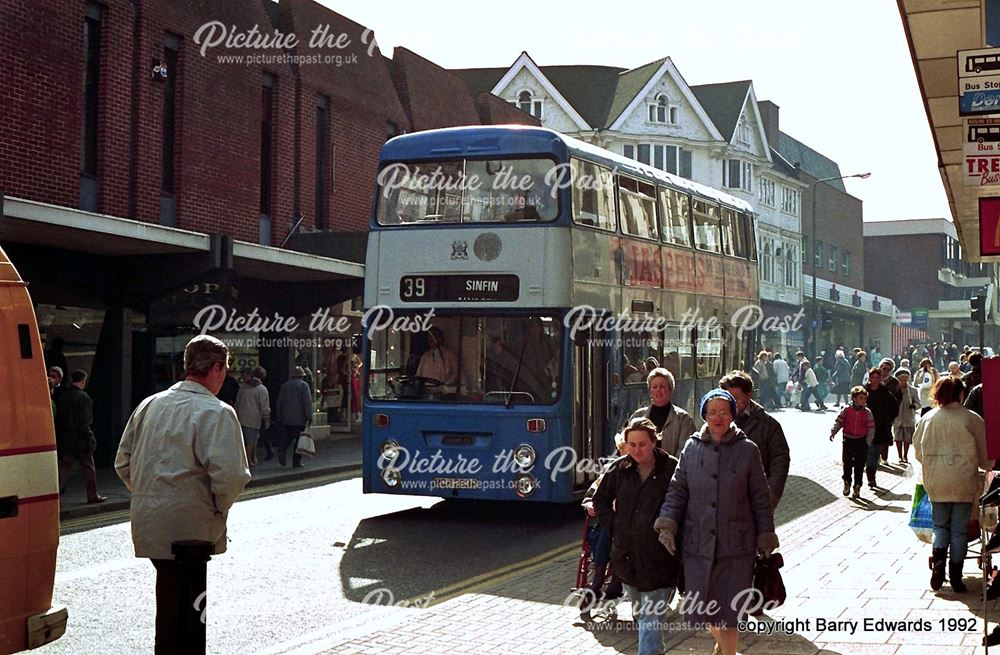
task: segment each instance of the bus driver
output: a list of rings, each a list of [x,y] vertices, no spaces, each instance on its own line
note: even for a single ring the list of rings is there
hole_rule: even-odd
[[[453,387],[456,383],[458,367],[457,355],[453,350],[445,346],[443,333],[441,329],[435,326],[430,328],[427,333],[428,343],[428,350],[422,355],[416,372],[416,376],[439,381],[446,387]],[[439,390],[431,389],[431,393],[453,393],[454,391],[443,388]]]

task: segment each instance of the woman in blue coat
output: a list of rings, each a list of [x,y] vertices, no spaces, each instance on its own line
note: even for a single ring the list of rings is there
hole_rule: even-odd
[[[680,531],[683,541],[681,556],[686,589],[681,607],[686,623],[708,626],[722,655],[735,655],[739,637],[736,623],[747,620],[747,612],[755,610],[751,594],[755,554],[760,551],[766,558],[778,545],[768,487],[758,447],[732,422],[736,412],[736,400],[725,390],[715,389],[705,394],[700,403],[700,413],[707,423],[685,445],[654,528],[660,533],[660,541],[669,552],[676,552],[676,536]]]

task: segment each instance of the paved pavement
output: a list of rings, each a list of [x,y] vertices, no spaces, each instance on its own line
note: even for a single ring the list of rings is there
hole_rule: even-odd
[[[361,464],[361,440],[360,433],[341,432],[330,434],[326,425],[313,429],[317,452],[314,458],[303,458],[303,468],[291,468],[291,457],[286,466],[280,466],[276,457],[267,461],[263,461],[264,451],[259,450],[259,463],[253,471],[253,476],[248,487],[300,479],[358,468]],[[98,469],[97,474],[98,493],[107,497],[109,501],[99,504],[87,504],[81,469],[76,465],[67,483],[65,491],[61,497],[60,519],[64,521],[71,519],[128,509],[131,496],[112,468]]]
[[[882,655],[933,653],[937,655],[983,652],[979,645],[983,632],[981,590],[974,561],[967,561],[965,572],[969,593],[954,594],[947,585],[939,592],[929,591],[928,546],[918,541],[906,525],[917,466],[883,466],[877,479],[887,490],[876,495],[866,490],[860,502],[841,497],[840,443],[826,439],[835,415],[784,410],[776,413],[789,436],[793,460],[792,471],[776,517],[786,566],[782,572],[789,598],[784,606],[770,613],[760,626],[777,634],[743,635],[739,652],[752,655],[860,653]],[[636,639],[627,602],[620,605],[619,621],[585,625],[567,596],[576,572],[577,552],[565,553],[470,588],[467,593],[437,603],[436,599],[416,599],[416,605],[380,623],[366,626],[334,643],[314,644],[295,652],[329,655],[379,653],[435,654],[554,653],[591,654],[636,653]],[[669,652],[712,653],[713,639],[706,633],[674,629],[669,635]],[[1000,602],[989,606],[990,617],[1000,617]]]

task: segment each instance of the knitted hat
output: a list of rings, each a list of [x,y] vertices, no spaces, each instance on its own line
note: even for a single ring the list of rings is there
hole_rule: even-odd
[[[707,392],[701,399],[699,410],[701,416],[704,420],[706,414],[707,404],[710,400],[717,399],[722,399],[728,401],[730,405],[731,412],[734,417],[738,415],[737,404],[734,398],[727,390],[716,388]]]
[[[911,371],[907,368],[900,368],[895,371],[895,375],[898,377],[899,375],[903,375],[912,376]]]

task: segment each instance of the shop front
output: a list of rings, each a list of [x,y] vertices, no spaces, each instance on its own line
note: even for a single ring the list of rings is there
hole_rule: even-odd
[[[225,235],[207,235],[7,197],[0,205],[0,242],[30,288],[49,362],[58,361],[70,371],[79,368],[89,372],[88,391],[94,399],[97,466],[111,466],[124,423],[141,399],[166,388],[183,377],[183,347],[193,335],[204,331],[229,341],[234,375],[245,366],[265,366],[273,398],[298,361],[306,362],[314,376],[328,357],[326,350],[337,345],[336,337],[313,348],[307,319],[319,308],[340,307],[362,294],[363,266],[357,263],[236,241]],[[275,317],[300,319],[293,330]],[[346,330],[339,343],[350,348],[351,329]],[[270,322],[252,325],[247,318],[254,315]]]

